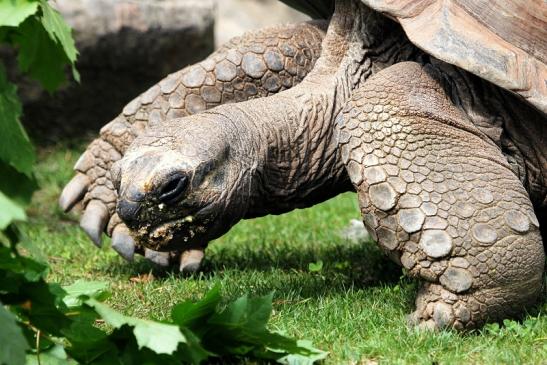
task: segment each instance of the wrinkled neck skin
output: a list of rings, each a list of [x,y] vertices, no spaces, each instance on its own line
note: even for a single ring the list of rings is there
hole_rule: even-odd
[[[315,67],[302,83],[289,90],[267,98],[251,100],[246,102],[222,106],[200,114],[205,117],[210,116],[215,126],[202,127],[210,132],[215,130],[229,140],[231,154],[239,163],[238,169],[241,179],[233,190],[238,192],[239,198],[231,197],[245,208],[242,218],[249,218],[271,214],[279,214],[293,209],[307,207],[353,189],[338,152],[338,144],[333,125],[336,117],[354,90],[372,74],[402,59],[408,59],[419,52],[407,41],[398,25],[354,1],[339,1],[322,46],[322,55]]]
[[[118,196],[126,196],[123,186],[131,186],[134,180],[146,192],[158,184],[154,182],[155,171],[168,170],[169,166],[177,166],[192,173],[190,186],[184,200],[168,209],[161,210],[153,198],[142,211],[141,221],[145,222],[141,242],[152,239],[154,226],[171,221],[173,227],[186,214],[192,214],[196,222],[205,227],[199,238],[201,242],[211,241],[223,234],[240,219],[280,213],[313,205],[353,189],[338,152],[338,143],[334,125],[336,118],[353,93],[369,76],[397,62],[418,58],[422,53],[410,44],[398,24],[367,8],[356,0],[341,0],[336,3],[336,8],[322,45],[322,54],[312,71],[299,85],[273,96],[234,104],[225,104],[204,112],[157,126],[135,140],[124,159],[125,173]],[[155,243],[147,244],[155,249],[171,249],[181,244],[164,235]],[[142,169],[144,175],[139,177],[139,161],[160,165]],[[166,168],[156,161],[165,161]],[[150,158],[138,158],[148,153]]]

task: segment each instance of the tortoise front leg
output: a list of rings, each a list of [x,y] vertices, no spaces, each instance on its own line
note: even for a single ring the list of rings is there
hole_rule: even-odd
[[[518,178],[513,174],[498,147],[492,143],[452,104],[438,80],[437,72],[431,67],[408,62],[391,66],[372,77],[354,94],[338,124],[342,157],[358,194],[365,225],[381,247],[407,270],[409,275],[425,280],[416,298],[416,310],[411,316],[412,321],[422,327],[467,329],[516,314],[537,299],[541,289],[545,257],[536,217],[528,195]]]
[[[116,209],[117,194],[110,173],[111,165],[120,159],[134,139],[148,126],[161,123],[165,120],[192,114],[223,104],[268,96],[289,88],[299,83],[313,67],[320,54],[322,41],[327,21],[314,21],[299,24],[273,27],[247,33],[241,37],[236,37],[203,61],[168,76],[128,104],[120,115],[101,129],[100,136],[91,143],[75,165],[76,175],[63,190],[59,203],[66,212],[81,200],[85,209],[80,224],[96,245],[100,246],[102,231],[112,236],[112,246],[124,258],[131,260],[136,248],[128,230],[115,213]],[[161,265],[167,265],[171,259],[181,257],[180,267],[196,268],[196,260],[201,261],[202,251],[184,255],[154,252],[146,249],[145,256]]]

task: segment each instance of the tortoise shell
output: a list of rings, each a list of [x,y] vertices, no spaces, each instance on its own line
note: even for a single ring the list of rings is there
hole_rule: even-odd
[[[364,4],[400,23],[410,41],[429,54],[439,59],[457,66],[515,93],[543,112],[547,114],[547,3],[543,0],[361,0]],[[333,10],[335,0],[280,0],[316,18],[328,18]]]

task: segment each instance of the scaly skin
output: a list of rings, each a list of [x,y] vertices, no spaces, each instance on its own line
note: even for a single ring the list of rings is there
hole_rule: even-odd
[[[388,255],[408,270],[409,275],[425,280],[416,300],[416,311],[410,316],[413,322],[427,328],[475,328],[487,321],[498,320],[517,314],[537,299],[541,291],[545,257],[537,220],[529,195],[498,147],[450,100],[440,80],[444,77],[434,66],[405,62],[390,67],[372,77],[355,92],[339,123],[341,152],[350,177],[359,195],[360,206],[366,227]]]
[[[312,72],[297,86],[274,96],[227,105],[149,128],[133,142],[122,159],[111,168],[119,193],[117,210],[141,244],[160,251],[191,249],[223,234],[240,219],[279,213],[315,204],[352,187],[357,190],[365,225],[390,257],[405,267],[411,275],[425,280],[416,301],[416,310],[411,316],[411,322],[425,328],[471,329],[490,321],[517,314],[539,296],[545,257],[533,205],[545,208],[546,149],[540,138],[547,135],[545,116],[495,87],[428,56],[411,45],[399,26],[355,1],[339,0],[322,47],[322,54]]]
[[[101,241],[101,234],[104,229],[110,235],[114,232],[113,245],[125,258],[132,258],[132,250],[115,246],[119,242],[126,244],[130,238],[126,228],[115,213],[117,194],[111,180],[110,171],[112,164],[121,158],[134,139],[148,127],[162,123],[166,120],[193,114],[222,104],[269,96],[298,84],[313,67],[320,54],[322,40],[327,23],[323,20],[275,27],[247,33],[241,37],[236,37],[203,61],[170,75],[128,104],[120,115],[101,129],[100,137],[92,142],[76,164],[77,175],[67,186],[61,197],[60,204],[67,211],[81,199],[85,209],[82,221],[82,226],[98,246]],[[166,264],[164,256],[146,252],[152,256]]]
[[[337,152],[338,145],[334,135],[334,120],[351,95],[352,90],[374,73],[402,59],[408,59],[420,53],[402,36],[402,30],[389,20],[355,3],[343,2],[333,17],[322,45],[322,54],[313,70],[302,83],[284,92],[268,97],[220,107],[178,120],[173,119],[158,127],[152,127],[136,139],[123,158],[112,170],[119,187],[118,212],[139,243],[154,250],[168,251],[193,247],[200,242],[209,241],[223,234],[240,219],[285,212],[300,207],[310,206],[351,188]]]

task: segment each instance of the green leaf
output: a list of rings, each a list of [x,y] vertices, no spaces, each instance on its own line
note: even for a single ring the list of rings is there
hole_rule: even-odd
[[[75,80],[80,81],[79,73],[77,71],[75,67],[75,62],[77,58],[78,54],[72,34],[72,30],[65,22],[60,14],[48,4],[46,0],[40,0],[40,3],[42,11],[42,24],[49,35],[51,39],[55,40],[62,48],[72,67],[73,76]]]
[[[309,271],[312,272],[318,272],[322,271],[323,267],[323,262],[320,260],[314,263],[309,263],[308,268]]]
[[[21,290],[21,299],[27,299],[30,307],[24,313],[32,324],[39,329],[54,336],[62,336],[62,331],[70,326],[71,320],[65,314],[66,308],[61,300],[65,293],[59,285],[54,283],[47,283],[42,280],[28,283]]]
[[[22,22],[28,17],[36,13],[38,8],[38,2],[35,0],[0,0],[0,26],[6,26],[13,27],[17,26]]]
[[[15,168],[3,161],[0,161],[0,175],[3,179],[0,179],[0,192],[2,192],[12,200],[21,206],[26,207],[30,202],[33,192],[36,190],[37,186],[35,179],[17,171]]]
[[[272,302],[273,294],[271,293],[265,296],[250,299],[246,296],[241,297],[227,306],[225,310],[211,318],[210,323],[245,328],[252,331],[260,331],[265,329],[267,323],[272,310]]]
[[[76,308],[71,308],[69,314],[72,321],[69,327],[63,330],[63,334],[71,344],[67,349],[71,357],[82,363],[86,364],[101,356],[107,356],[116,350],[114,344],[108,340],[108,335],[94,325],[95,321],[98,317],[98,315],[93,308],[86,306]]]
[[[0,281],[0,291],[7,292],[18,293],[18,290],[9,290],[10,286],[15,289],[13,285],[20,281],[23,282],[36,282],[45,277],[48,269],[47,265],[41,263],[29,258],[17,255],[9,247],[0,247],[0,278],[4,279]],[[3,274],[8,276],[3,278]]]
[[[290,354],[281,358],[277,360],[278,363],[288,365],[310,365],[314,363],[322,360],[326,358],[329,353],[316,348],[312,345],[311,341],[305,340],[297,340],[297,346],[303,349],[308,349],[309,353],[305,355],[301,354]]]
[[[0,230],[4,230],[10,224],[14,221],[21,221],[26,219],[26,215],[23,207],[18,204],[9,198],[0,191]]]
[[[75,365],[78,363],[71,359],[69,359],[63,347],[59,345],[55,345],[46,351],[40,353],[39,357],[33,354],[31,355],[27,355],[27,360],[26,365]]]
[[[7,80],[4,68],[0,63],[0,159],[12,166],[18,171],[30,177],[35,158],[34,150],[27,135],[19,121],[21,114],[21,106],[16,91],[16,87]]]
[[[12,365],[25,364],[25,352],[29,347],[20,327],[17,324],[15,316],[5,308],[0,301],[0,342],[1,346],[0,357],[0,364],[7,364]]]
[[[187,343],[180,346],[178,352],[184,360],[193,364],[200,364],[211,356],[215,356],[215,354],[207,350],[201,345],[201,341],[199,337],[195,335],[192,331],[186,328],[181,328],[182,333],[183,333],[187,340]],[[202,323],[201,326],[205,328],[207,327],[205,323]]]
[[[186,339],[177,325],[167,324],[126,316],[101,303],[94,299],[88,299],[85,303],[91,307],[110,325],[118,329],[125,325],[133,327],[133,333],[140,349],[145,347],[159,354],[171,354],[176,351],[179,344],[186,343]]]
[[[63,288],[67,294],[63,299],[64,302],[67,307],[75,307],[80,306],[87,300],[91,298],[102,301],[108,297],[108,283],[104,282],[94,281],[89,281],[79,280],[69,286],[63,287]]]
[[[39,81],[46,90],[52,91],[59,87],[65,80],[65,74],[64,65],[69,62],[60,44],[53,40],[45,29],[40,21],[37,17],[30,17],[20,25],[17,33],[12,37],[19,46],[18,60],[20,69],[24,72],[29,74],[33,78]]]
[[[199,331],[200,327],[202,328],[207,319],[212,316],[221,300],[220,290],[220,286],[216,284],[206,295],[203,299],[195,303],[191,301],[186,301],[178,304],[173,307],[171,313],[174,323],[182,327],[187,327],[195,331]]]

